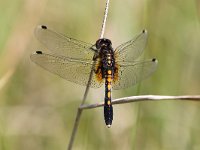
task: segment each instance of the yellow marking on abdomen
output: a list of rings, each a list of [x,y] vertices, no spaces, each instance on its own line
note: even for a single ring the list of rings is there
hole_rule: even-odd
[[[109,82],[107,86],[108,90],[111,90],[111,84]]]
[[[111,104],[110,100],[108,100],[107,103],[109,106]]]
[[[107,95],[109,99],[111,96],[111,92],[108,92]]]

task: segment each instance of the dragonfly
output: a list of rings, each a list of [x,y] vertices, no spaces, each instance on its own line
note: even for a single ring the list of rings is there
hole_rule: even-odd
[[[58,33],[44,25],[39,25],[35,30],[35,37],[51,52],[36,51],[30,56],[31,60],[38,65],[47,70],[69,81],[80,85],[87,86],[91,71],[92,73],[91,79],[88,85],[92,88],[100,88],[104,83],[105,87],[104,108],[104,117],[105,123],[107,127],[111,127],[113,119],[113,110],[111,97],[111,93],[112,89],[117,90],[127,88],[134,85],[139,82],[148,77],[156,70],[158,61],[155,58],[143,61],[139,60],[142,54],[146,45],[148,35],[146,29],[136,36],[131,40],[120,45],[114,50],[112,46],[112,42],[108,39],[104,38],[97,40],[95,44],[92,44],[68,37],[60,33]]]

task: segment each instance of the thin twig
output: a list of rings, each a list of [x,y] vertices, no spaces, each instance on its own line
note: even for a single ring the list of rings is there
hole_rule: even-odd
[[[109,1],[110,0],[107,0],[106,3],[106,5],[104,15],[102,27],[100,35],[100,39],[104,37],[105,28],[106,24],[107,17],[108,15]]]
[[[147,101],[152,101],[169,100],[185,100],[196,101],[200,101],[200,95],[187,95],[175,96],[171,96],[155,95],[142,95],[138,96],[134,96],[121,98],[112,100],[112,104],[114,105],[117,104],[122,104],[134,102]],[[87,104],[86,106],[86,104],[79,107],[79,108],[83,110],[84,109],[90,109],[104,106],[104,104],[102,101],[101,103],[91,104]]]
[[[89,90],[89,88],[91,84],[91,80],[93,75],[93,71],[96,64],[96,61],[94,61],[91,70],[87,85],[81,104],[77,111],[76,117],[73,128],[71,136],[70,135],[70,140],[68,146],[68,150],[71,150],[74,142],[75,137],[78,127],[80,120],[80,119],[82,112],[83,109],[80,109],[80,106],[81,108],[84,104],[86,100]],[[102,27],[101,34],[100,33],[100,38],[103,38],[105,29],[106,22],[108,11],[109,4],[109,0],[106,1],[106,6],[104,16]]]

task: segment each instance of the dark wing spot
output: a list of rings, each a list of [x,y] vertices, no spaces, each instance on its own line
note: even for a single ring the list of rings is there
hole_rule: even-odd
[[[156,62],[157,60],[158,59],[154,58],[153,57],[152,62]]]
[[[43,29],[47,29],[47,26],[43,25],[41,25],[42,30]]]
[[[36,51],[36,54],[42,54],[42,51]]]
[[[142,33],[147,33],[147,30],[145,29],[143,29]]]

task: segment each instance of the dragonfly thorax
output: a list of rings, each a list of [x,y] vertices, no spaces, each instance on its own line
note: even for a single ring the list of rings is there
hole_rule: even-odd
[[[97,40],[96,45],[96,47],[99,53],[99,55],[101,59],[105,59],[109,58],[109,59],[113,57],[114,53],[112,46],[112,44],[110,40],[108,39],[102,38],[104,39],[101,39]]]
[[[112,44],[110,40],[105,38],[103,38],[96,41],[96,48],[98,49],[105,48],[103,49],[108,48],[110,48],[108,49],[112,48]]]

